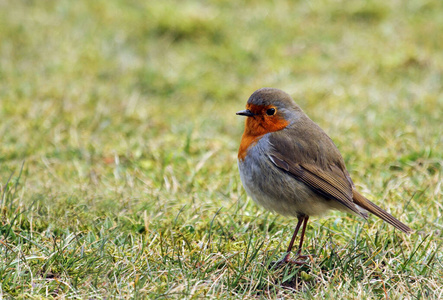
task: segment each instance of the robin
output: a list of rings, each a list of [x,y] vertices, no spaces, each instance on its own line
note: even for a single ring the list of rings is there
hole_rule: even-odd
[[[310,119],[288,94],[280,90],[272,88],[263,88],[256,91],[250,96],[245,109],[236,113],[246,117],[245,126],[238,153],[238,164],[241,180],[246,191],[254,201],[268,210],[287,216],[297,217],[298,222],[282,263],[289,262],[290,253],[299,230],[302,226],[301,235],[296,257],[302,259],[308,257],[301,255],[302,245],[307,223],[310,216],[320,215],[332,209],[353,213],[367,219],[370,212],[407,234],[413,230],[367,199],[358,192],[347,170],[343,159],[339,151],[329,136],[315,123]],[[299,261],[292,261],[298,264],[304,263]]]

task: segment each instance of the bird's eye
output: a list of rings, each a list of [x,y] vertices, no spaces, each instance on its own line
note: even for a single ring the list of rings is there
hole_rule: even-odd
[[[274,115],[276,111],[275,108],[271,108],[267,110],[266,113],[266,114],[270,116]]]

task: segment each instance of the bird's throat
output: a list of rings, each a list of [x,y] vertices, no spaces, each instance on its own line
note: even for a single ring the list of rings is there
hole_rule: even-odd
[[[245,157],[249,148],[257,143],[259,139],[263,137],[265,134],[281,130],[288,126],[289,122],[282,118],[268,118],[264,116],[256,116],[252,117],[248,117],[245,121],[245,128],[240,145],[238,156],[238,160],[244,160]]]

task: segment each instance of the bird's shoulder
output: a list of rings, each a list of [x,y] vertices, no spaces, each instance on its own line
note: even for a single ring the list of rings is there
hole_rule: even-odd
[[[284,157],[291,162],[296,163],[312,164],[326,170],[330,164],[335,165],[341,169],[346,169],[345,166],[344,161],[338,149],[330,137],[315,123],[309,119],[307,119],[290,125],[282,130],[275,132],[269,134],[269,141],[272,147],[272,150]]]

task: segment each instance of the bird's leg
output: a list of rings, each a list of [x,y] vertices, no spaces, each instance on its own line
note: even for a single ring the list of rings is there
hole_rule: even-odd
[[[303,215],[298,217],[298,222],[294,231],[294,233],[287,249],[287,253],[283,259],[272,264],[273,267],[277,267],[289,262],[295,264],[299,265],[303,265],[307,262],[303,261],[293,260],[290,260],[290,256],[295,240],[295,239],[302,224],[303,222],[303,226],[300,240],[298,248],[296,254],[296,258],[298,258],[305,259],[309,257],[308,255],[301,255],[301,251],[303,243],[304,237],[305,232],[308,220],[308,216]]]
[[[305,264],[307,262],[303,261],[295,260],[289,260],[290,252],[292,249],[295,237],[299,229],[302,222],[303,222],[303,226],[300,239],[298,248],[296,252],[296,259],[305,259],[310,257],[307,255],[301,255],[302,247],[304,239],[305,231],[306,229],[309,216],[300,216],[299,219],[294,235],[288,248],[288,252],[284,259],[284,262],[290,262],[294,264],[301,265]]]
[[[302,247],[304,239],[305,232],[307,225],[307,221],[308,223],[309,216],[305,216],[302,230],[300,240],[298,249],[296,253],[296,257],[299,258],[304,259],[309,258],[309,255],[301,255]]]
[[[294,242],[299,230],[301,225],[304,220],[304,216],[299,216],[298,218],[298,222],[295,229],[291,240],[287,249],[287,253],[283,260],[285,263],[289,261],[290,254],[292,250]]]

